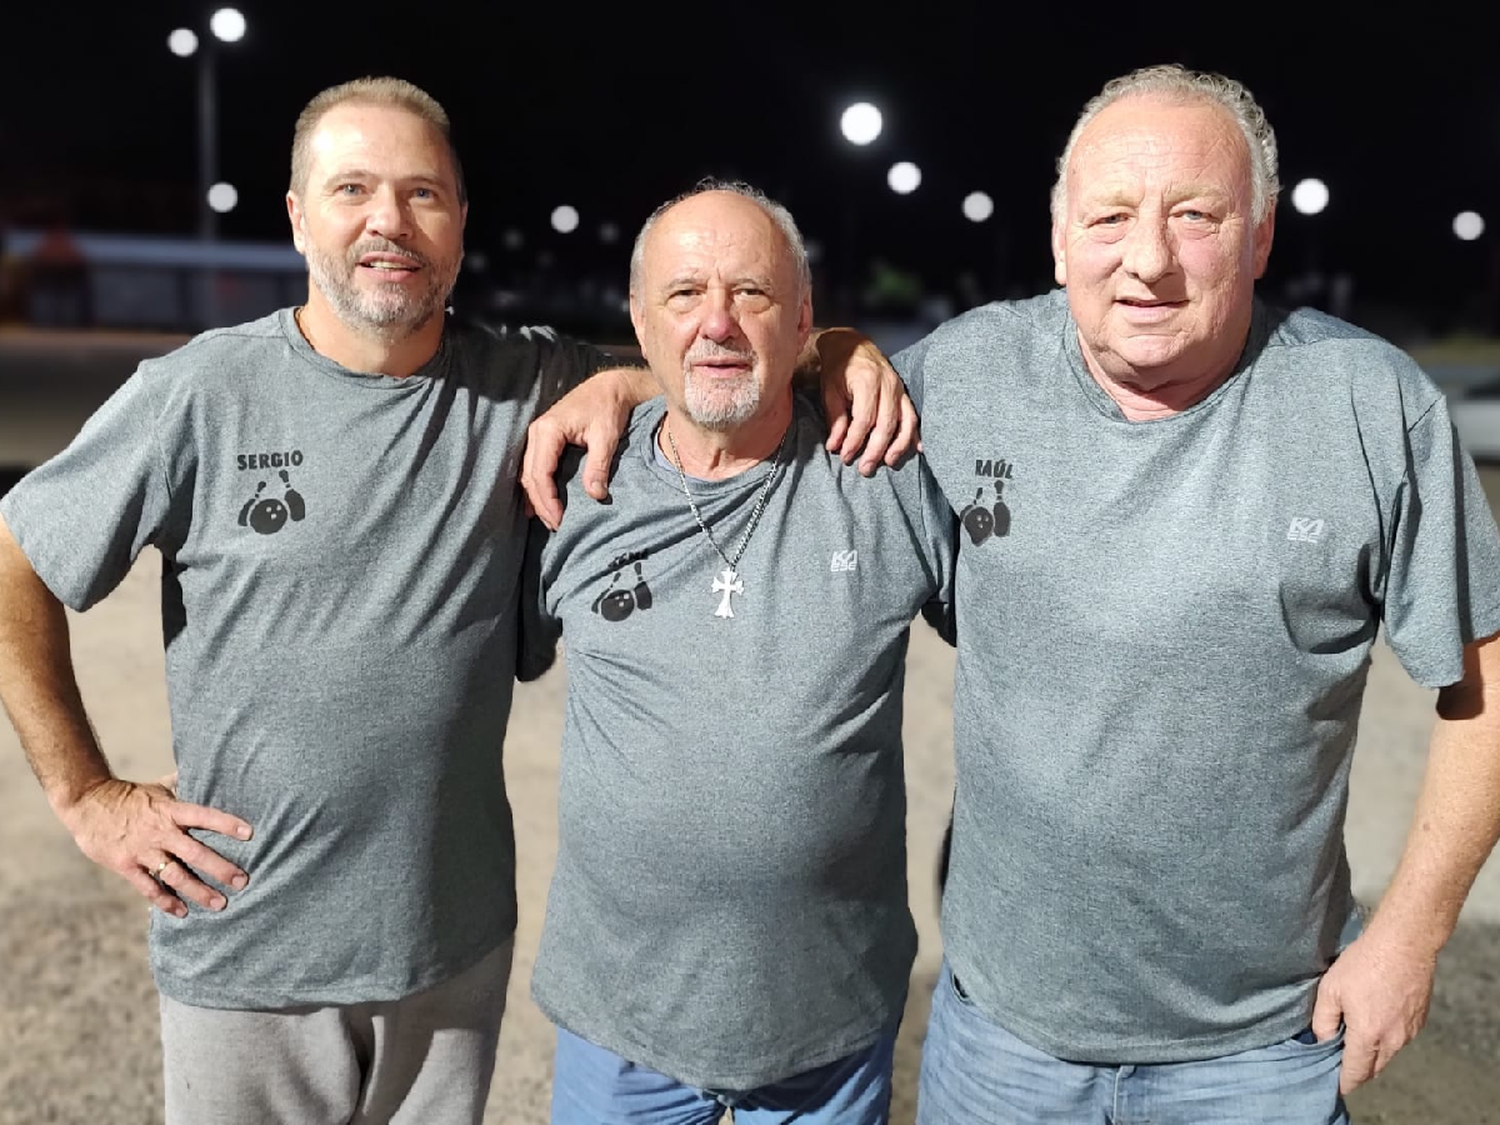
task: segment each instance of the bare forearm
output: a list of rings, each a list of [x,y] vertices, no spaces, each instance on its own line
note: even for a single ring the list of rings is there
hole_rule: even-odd
[[[92,787],[111,776],[110,769],[89,726],[73,672],[65,610],[35,574],[6,528],[0,523],[0,698],[16,729],[29,762],[54,809],[61,813]]]
[[[824,370],[843,372],[856,348],[867,340],[863,334],[845,326],[812,330],[798,358],[795,375],[798,385],[815,392],[820,389]]]
[[[606,369],[596,373],[594,377],[609,376],[617,380],[622,399],[634,406],[645,402],[663,393],[660,382],[648,367],[621,367]]]
[[[1500,686],[1489,680],[1482,686],[1456,692],[1452,699],[1440,699],[1440,716],[1434,726],[1427,767],[1402,859],[1369,928],[1423,954],[1435,956],[1452,933],[1470,886],[1500,837]]]
[[[858,347],[869,342],[869,338],[854,328],[842,326],[837,326],[814,330],[810,335],[800,362],[811,364],[815,370],[825,366],[841,368],[845,365]]]

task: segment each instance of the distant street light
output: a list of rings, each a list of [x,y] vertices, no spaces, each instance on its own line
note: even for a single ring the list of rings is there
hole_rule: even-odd
[[[207,201],[210,208],[215,212],[221,214],[227,213],[233,210],[237,203],[237,191],[231,183],[219,182],[211,186],[207,194]]]
[[[1483,234],[1485,227],[1484,219],[1477,213],[1473,211],[1464,211],[1455,217],[1453,224],[1453,229],[1458,238],[1465,241],[1475,241]]]
[[[556,231],[565,234],[571,233],[578,227],[580,220],[579,212],[574,207],[567,205],[560,205],[551,212],[551,224]]]
[[[222,41],[231,43],[240,41],[245,34],[247,27],[245,17],[236,9],[229,7],[223,7],[214,12],[210,19],[210,28],[214,35]]]
[[[864,146],[873,142],[880,134],[882,127],[882,115],[877,107],[867,102],[859,102],[851,105],[844,110],[840,120],[841,131],[846,140],[858,146]]]
[[[1303,215],[1315,215],[1321,213],[1328,205],[1330,198],[1329,190],[1324,182],[1315,178],[1301,180],[1294,188],[1291,196],[1294,209]]]
[[[904,195],[912,193],[921,185],[921,172],[917,165],[908,161],[901,161],[892,165],[888,172],[887,179],[889,187],[898,194]]]
[[[962,203],[962,211],[965,217],[974,223],[981,223],[987,220],[992,216],[994,209],[993,199],[984,192],[976,191],[965,197]]]
[[[169,34],[168,43],[169,50],[178,57],[190,57],[198,48],[198,36],[188,28],[178,28]]]

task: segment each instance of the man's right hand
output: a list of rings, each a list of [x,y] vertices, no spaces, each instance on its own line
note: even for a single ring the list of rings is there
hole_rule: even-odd
[[[247,841],[251,836],[251,826],[235,816],[208,807],[181,802],[166,782],[138,783],[113,778],[93,784],[80,798],[57,812],[85,855],[93,861],[123,877],[157,908],[182,919],[188,914],[184,898],[216,912],[228,904],[223,893],[199,880],[197,872],[237,891],[248,883],[248,874],[187,833],[188,828],[203,829]]]

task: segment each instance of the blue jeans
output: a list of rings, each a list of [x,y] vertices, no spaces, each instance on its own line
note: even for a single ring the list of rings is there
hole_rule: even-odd
[[[552,1125],[715,1125],[728,1107],[736,1125],[886,1125],[889,1118],[895,1031],[890,1031],[872,1046],[830,1064],[769,1085],[745,1091],[704,1090],[688,1086],[658,1072],[635,1064],[560,1028],[557,1034],[551,1114]]]
[[[1318,1044],[1309,1032],[1269,1046],[1202,1061],[1149,1065],[1092,1065],[1062,1061],[1029,1046],[982,1015],[967,998],[945,962],[936,987],[921,1069],[916,1125],[1252,1125],[1349,1125],[1338,1087],[1344,1035]]]

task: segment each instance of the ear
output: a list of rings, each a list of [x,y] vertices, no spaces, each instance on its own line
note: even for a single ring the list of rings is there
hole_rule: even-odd
[[[305,253],[305,238],[303,228],[303,219],[304,215],[300,202],[295,193],[289,191],[286,196],[286,207],[292,230],[292,237],[295,248],[301,253]]]
[[[1066,287],[1067,281],[1065,219],[1054,219],[1051,229],[1051,247],[1054,260],[1054,277],[1057,284]]]
[[[811,287],[809,286],[804,293],[802,298],[797,325],[797,334],[799,353],[805,348],[813,326],[813,314],[811,294]]]
[[[1256,228],[1253,237],[1253,276],[1257,281],[1262,277],[1266,269],[1274,238],[1275,216],[1275,209],[1274,205],[1269,208],[1266,216]]]
[[[638,344],[644,353],[645,343],[643,325],[644,321],[642,305],[636,292],[632,290],[629,297],[630,317]]]
[[[468,203],[466,202],[461,206],[460,217],[460,224],[461,230],[466,229],[466,225],[468,210]]]

